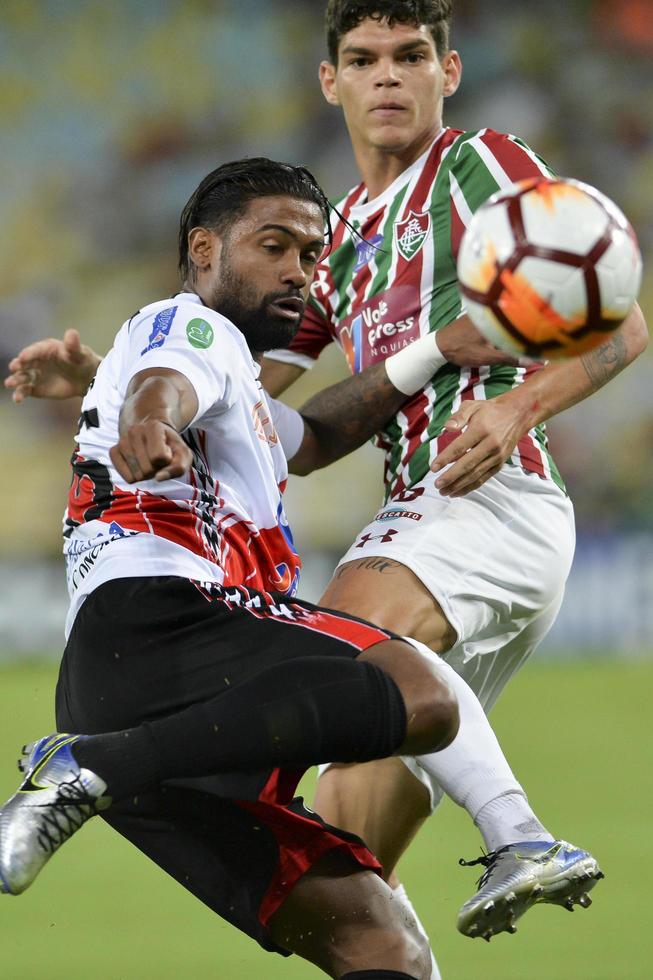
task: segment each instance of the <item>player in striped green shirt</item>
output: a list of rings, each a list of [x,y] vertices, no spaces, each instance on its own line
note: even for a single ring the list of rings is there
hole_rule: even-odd
[[[560,605],[574,547],[573,514],[560,476],[547,447],[543,421],[595,391],[636,357],[646,344],[646,328],[638,308],[605,346],[574,361],[553,365],[462,367],[447,329],[446,364],[390,419],[376,438],[385,455],[385,503],[344,556],[321,602],[361,616],[422,641],[444,656],[475,690],[486,710],[550,628]],[[329,103],[342,108],[362,180],[339,202],[333,242],[318,267],[308,312],[289,350],[265,357],[262,378],[267,389],[276,396],[313,363],[327,344],[337,342],[352,372],[362,372],[462,316],[456,277],[456,258],[461,236],[474,211],[495,191],[521,178],[552,172],[520,139],[487,129],[465,133],[442,126],[443,99],[456,91],[462,74],[459,55],[449,47],[450,1],[330,0],[327,10],[329,57],[319,69],[323,93]],[[586,891],[601,875],[590,854],[554,839],[531,810],[488,725],[461,704],[461,734],[450,750],[419,760],[388,760],[363,767],[330,767],[319,779],[315,807],[325,818],[362,835],[380,856],[392,883],[395,862],[445,790],[475,819],[490,853],[480,892],[462,908],[457,927],[467,935],[488,937],[501,930],[514,931],[514,921],[537,901],[588,904]],[[318,418],[323,405],[318,395],[301,413]],[[459,329],[470,328],[463,314]]]

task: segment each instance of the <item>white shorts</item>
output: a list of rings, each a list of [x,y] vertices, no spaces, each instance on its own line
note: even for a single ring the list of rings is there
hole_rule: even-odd
[[[457,643],[441,656],[467,681],[488,713],[507,681],[514,675],[548,632],[561,605],[565,583],[571,567],[575,543],[573,507],[568,497],[551,482],[508,464],[480,488],[460,498],[442,497],[434,487],[435,474],[429,473],[423,481],[386,504],[358,536],[338,565],[371,556],[389,557],[407,566],[434,596],[457,635]],[[434,806],[442,793],[412,758],[405,758],[406,765],[428,787]]]

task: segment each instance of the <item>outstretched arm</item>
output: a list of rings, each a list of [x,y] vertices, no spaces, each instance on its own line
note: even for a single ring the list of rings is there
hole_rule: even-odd
[[[515,359],[493,347],[478,332],[467,317],[461,317],[435,334],[431,333],[386,360],[323,390],[306,402],[299,410],[305,422],[303,443],[289,462],[290,472],[305,475],[344,456],[363,444],[377,432],[408,398],[420,391],[438,369],[448,362],[460,366],[477,366],[501,363],[516,364]]]
[[[4,381],[5,386],[13,391],[12,400],[17,404],[29,397],[63,399],[84,395],[102,359],[90,347],[82,344],[79,334],[75,329],[68,329],[61,340],[51,338],[39,341],[25,347],[9,364],[10,375]]]
[[[288,462],[290,472],[299,475],[306,475],[314,470],[326,466],[362,445],[378,431],[406,400],[407,396],[393,385],[387,375],[384,363],[380,363],[321,391],[302,405],[299,411],[304,421],[304,438],[298,451]]]
[[[462,496],[479,487],[499,470],[522,437],[533,427],[590,396],[615,377],[647,347],[648,337],[645,319],[639,306],[635,306],[620,328],[601,346],[577,358],[562,362],[548,364],[517,387],[488,401],[467,401],[447,422],[445,429],[462,432],[433,462],[432,469],[437,472],[449,464],[454,463],[436,482],[436,486],[444,496]]]

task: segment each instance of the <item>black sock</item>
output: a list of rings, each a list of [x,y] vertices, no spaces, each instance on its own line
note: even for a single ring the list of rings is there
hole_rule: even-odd
[[[214,698],[124,732],[89,737],[75,744],[73,751],[79,763],[99,774],[108,783],[108,791],[116,800],[135,793],[160,779],[200,776],[223,771],[253,770],[276,766],[295,768],[325,762],[365,761],[388,756],[402,744],[406,731],[406,713],[402,696],[392,678],[370,662],[331,657],[301,657],[272,666]]]
[[[366,970],[351,972],[341,976],[340,980],[416,980],[414,976],[399,971],[377,970]]]
[[[71,750],[79,765],[87,768],[103,778],[107,784],[107,794],[117,800],[140,791],[153,784],[159,782],[162,777],[159,771],[159,752],[150,732],[145,725],[139,727],[98,736],[87,736],[74,743]]]

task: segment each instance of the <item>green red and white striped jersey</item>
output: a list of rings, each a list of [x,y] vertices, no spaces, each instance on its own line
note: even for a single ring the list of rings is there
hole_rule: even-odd
[[[336,207],[358,232],[357,236],[334,214],[333,247],[324,254],[318,266],[304,320],[288,350],[270,352],[269,357],[311,368],[326,345],[334,341],[341,347],[353,374],[386,358],[420,337],[453,321],[462,311],[456,273],[456,261],[461,237],[475,210],[493,193],[515,181],[542,174],[553,175],[545,163],[519,139],[487,129],[468,133],[444,128],[426,152],[375,199],[368,202],[366,185],[358,184]],[[442,430],[445,422],[465,399],[490,399],[516,386],[537,368],[460,368],[448,364],[438,371],[430,383],[404,406],[377,436],[377,443],[385,452],[386,498],[391,497],[424,478],[433,459],[453,437]],[[563,489],[561,478],[549,453],[543,425],[522,438],[509,461],[554,482]]]

